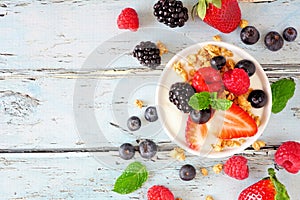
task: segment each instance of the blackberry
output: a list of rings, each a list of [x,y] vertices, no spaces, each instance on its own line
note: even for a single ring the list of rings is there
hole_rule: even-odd
[[[137,58],[142,65],[147,66],[154,69],[155,68],[160,65],[161,61],[160,52],[159,48],[157,48],[156,44],[150,41],[146,41],[146,42],[143,41],[139,43],[141,44],[136,45],[133,52],[133,56]]]
[[[179,82],[172,84],[169,93],[169,98],[170,102],[177,106],[178,109],[185,113],[188,113],[193,110],[188,104],[190,98],[195,92],[194,88],[188,83],[184,82]]]
[[[182,2],[177,0],[159,0],[153,7],[154,11],[153,13],[154,15],[160,23],[163,23],[168,26],[172,28],[178,27],[182,27],[188,19],[188,8],[184,7]]]

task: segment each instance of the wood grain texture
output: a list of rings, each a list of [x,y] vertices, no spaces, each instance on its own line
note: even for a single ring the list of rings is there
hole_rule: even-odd
[[[299,39],[291,43],[286,42],[282,50],[272,53],[264,47],[263,38],[268,31],[273,30],[280,32],[287,26],[300,27],[300,2],[295,0],[277,1],[254,0],[256,4],[239,0],[243,18],[260,30],[261,38],[257,44],[249,46],[243,45],[239,38],[239,29],[229,34],[221,34],[198,19],[188,21],[185,27],[171,30],[158,23],[152,14],[153,1],[59,0],[45,0],[39,1],[18,0],[14,1],[1,1],[0,6],[0,135],[0,175],[2,179],[0,186],[0,199],[10,200],[71,199],[81,200],[94,199],[146,199],[147,188],[155,184],[167,185],[177,197],[181,197],[185,200],[203,199],[209,194],[218,199],[236,199],[238,194],[242,189],[265,176],[267,167],[273,167],[273,155],[282,141],[295,140],[300,141],[300,137],[296,130],[300,129],[300,110],[299,103],[300,93],[298,87],[295,94],[283,112],[271,116],[270,123],[261,137],[268,145],[259,151],[255,151],[250,147],[242,153],[249,159],[250,177],[244,181],[236,181],[223,174],[214,174],[211,169],[214,164],[225,161],[225,159],[204,159],[188,154],[186,161],[181,162],[170,159],[169,152],[176,146],[161,129],[159,123],[146,125],[151,131],[137,132],[133,134],[124,130],[126,116],[134,112],[142,115],[142,111],[133,106],[134,99],[140,97],[149,105],[153,103],[155,87],[163,67],[153,70],[142,67],[132,60],[130,53],[134,44],[143,38],[137,34],[134,40],[131,32],[118,30],[116,26],[116,17],[124,7],[134,7],[139,13],[141,29],[137,33],[143,33],[144,38],[161,39],[171,49],[171,53],[163,57],[162,65],[166,64],[170,57],[190,43],[210,41],[214,35],[220,34],[223,40],[236,45],[247,51],[261,63],[271,82],[284,77],[293,77],[299,86],[300,60],[298,53],[300,49]],[[136,155],[134,159],[145,163],[150,172],[150,178],[141,189],[129,195],[122,196],[111,192],[115,180],[130,161],[124,161],[118,158],[118,146],[124,142],[134,143],[138,139],[147,137],[152,138],[159,144],[159,154],[151,161],[146,161]],[[280,169],[278,176],[287,186],[293,200],[299,200],[299,174],[292,175]],[[196,165],[198,174],[195,180],[188,182],[179,181],[178,170],[185,163]],[[128,94],[116,93],[115,88],[120,89],[122,85],[137,85],[143,83],[148,94],[138,91]],[[208,167],[210,176],[202,177],[199,171],[199,167]],[[99,55],[108,58],[87,66],[91,56],[96,62]],[[190,10],[195,1],[183,0],[184,5]],[[87,90],[95,83],[97,87],[92,91]],[[169,32],[181,37],[168,37]],[[154,28],[160,31],[146,32]],[[120,35],[126,36],[119,40]],[[128,106],[133,110],[127,111]]]

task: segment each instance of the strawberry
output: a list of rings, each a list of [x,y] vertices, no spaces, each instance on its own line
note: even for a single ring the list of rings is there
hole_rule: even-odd
[[[233,31],[238,27],[241,20],[241,11],[237,0],[199,0],[198,4],[197,5],[197,13],[198,15],[204,22],[218,30],[224,33],[229,33]]]
[[[205,124],[198,124],[192,121],[190,117],[189,117],[186,124],[185,131],[185,137],[186,141],[190,148],[196,151],[198,151],[203,144],[207,135],[207,125]]]
[[[281,183],[279,181],[276,177],[274,169],[270,168],[268,169],[269,177],[263,179],[257,182],[243,190],[239,195],[238,200],[289,200],[290,198],[284,185]]]
[[[155,185],[150,188],[149,189],[147,193],[147,199],[150,200],[173,200],[175,199],[173,194],[167,187],[160,185]]]
[[[218,136],[221,139],[228,139],[244,137],[249,137],[253,136],[257,133],[258,129],[257,125],[254,119],[246,112],[240,107],[237,105],[233,103],[231,107],[227,110],[226,110],[224,115],[220,114],[219,117],[224,117],[223,122],[223,126]]]
[[[201,149],[200,148],[204,143],[208,131],[207,126],[206,124],[198,124],[193,122],[189,117],[187,121],[186,127],[185,134],[186,141],[189,147],[190,148],[197,151]]]

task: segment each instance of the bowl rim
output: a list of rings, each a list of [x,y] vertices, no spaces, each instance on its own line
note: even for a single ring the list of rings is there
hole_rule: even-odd
[[[196,43],[183,49],[175,54],[168,62],[163,70],[159,79],[158,85],[156,89],[155,96],[155,102],[157,106],[157,111],[158,117],[162,123],[163,130],[173,142],[191,154],[209,158],[221,158],[231,156],[238,153],[242,152],[261,136],[268,124],[271,114],[272,96],[270,84],[267,76],[265,72],[259,62],[251,55],[243,49],[239,47],[229,43],[220,41],[208,41],[206,42],[202,42]],[[192,50],[200,48],[209,44],[215,45],[219,46],[224,47],[232,51],[233,53],[238,52],[242,55],[246,55],[247,59],[253,61],[256,67],[256,73],[259,72],[259,75],[262,79],[261,83],[266,89],[265,91],[268,97],[268,101],[267,105],[263,108],[264,122],[258,126],[258,132],[254,136],[246,138],[251,140],[251,142],[248,140],[239,147],[232,148],[228,151],[224,151],[218,152],[212,151],[202,156],[200,151],[196,151],[183,144],[175,138],[171,132],[167,127],[162,120],[164,118],[160,109],[160,95],[162,88],[161,86],[165,77],[167,72],[171,70],[174,70],[170,69],[174,62],[186,57],[187,52],[191,53]],[[185,116],[186,114],[181,113]]]

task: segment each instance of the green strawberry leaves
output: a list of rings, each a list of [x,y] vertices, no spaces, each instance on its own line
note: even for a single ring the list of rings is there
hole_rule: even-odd
[[[287,103],[289,99],[293,97],[295,90],[296,85],[293,79],[283,78],[271,84],[272,98],[272,112],[275,114],[280,112],[285,108]]]
[[[129,164],[122,174],[118,177],[114,185],[114,187],[113,191],[118,193],[121,194],[128,194],[140,188],[143,184],[148,178],[148,172],[145,166],[139,162],[134,162],[130,164]]]
[[[203,21],[204,17],[205,19],[206,11],[210,3],[214,5],[216,7],[220,9],[222,4],[222,1],[220,0],[199,0],[198,4],[197,5],[197,14]]]
[[[290,198],[288,194],[285,186],[278,180],[276,176],[275,171],[273,168],[269,168],[268,171],[269,177],[270,175],[270,180],[271,180],[274,186],[276,191],[275,200],[289,200]]]
[[[208,109],[211,106],[212,109],[219,110],[227,110],[231,107],[232,103],[230,100],[217,98],[217,93],[215,92],[211,93],[207,92],[199,92],[201,93],[196,93],[192,96],[191,97],[188,103],[193,109],[198,110]]]

